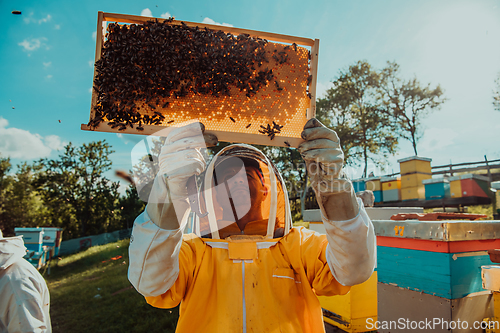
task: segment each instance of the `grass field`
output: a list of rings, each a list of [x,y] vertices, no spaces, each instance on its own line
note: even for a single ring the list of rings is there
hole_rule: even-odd
[[[178,317],[178,308],[168,310],[154,308],[147,304],[144,298],[132,287],[127,278],[129,239],[90,248],[85,251],[59,259],[51,260],[50,275],[47,270],[44,274],[49,287],[51,299],[51,306],[50,310],[53,330],[54,333],[107,332],[174,332]]]

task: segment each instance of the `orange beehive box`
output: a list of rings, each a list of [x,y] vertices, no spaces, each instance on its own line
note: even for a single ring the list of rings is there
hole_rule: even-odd
[[[296,146],[302,141],[300,134],[307,119],[315,117],[316,79],[318,60],[319,40],[228,27],[135,16],[98,12],[98,21],[94,83],[90,121],[81,128],[85,130],[90,130],[150,135],[169,127],[177,127],[193,121],[201,121],[205,126],[207,132],[215,134],[220,141],[280,146]]]

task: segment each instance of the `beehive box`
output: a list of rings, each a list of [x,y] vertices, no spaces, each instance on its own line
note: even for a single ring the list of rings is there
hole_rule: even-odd
[[[325,322],[338,327],[346,332],[367,332],[367,322],[373,322],[377,320],[377,274],[376,270],[368,280],[358,285],[352,286],[348,294],[339,296],[318,296],[322,309]]]
[[[414,200],[425,199],[425,189],[424,185],[420,185],[422,186],[418,186],[401,188],[401,200],[403,201],[410,200]]]
[[[364,179],[355,179],[357,180],[352,180],[352,184],[355,191],[355,192],[359,192],[364,191],[366,190],[366,186],[365,181]]]
[[[425,199],[430,200],[448,198],[450,197],[450,184],[448,179],[444,178],[437,178],[435,179],[428,179],[423,181],[425,188]]]
[[[396,189],[400,189],[401,187],[401,182],[400,178],[396,177],[382,177],[381,179],[381,183],[382,189],[383,191]]]
[[[415,156],[405,158],[397,160],[400,164],[400,171],[401,175],[409,174],[414,173],[421,173],[432,174],[431,163],[432,159],[423,157]]]
[[[376,177],[374,178],[370,178],[366,179],[365,184],[366,190],[377,191],[382,191],[380,177]]]
[[[450,185],[450,197],[453,198],[457,198],[462,197],[462,192],[460,176],[454,176],[448,178]]]
[[[460,175],[461,183],[462,197],[471,197],[469,196],[478,197],[489,197],[490,190],[489,189],[489,182],[487,177],[479,175],[473,174]]]
[[[467,321],[470,326],[465,329],[454,327],[435,327],[427,330],[434,332],[481,332],[481,330],[471,328],[473,322],[491,316],[491,294],[482,288],[481,267],[492,263],[486,250],[500,247],[500,221],[387,221],[373,220],[377,241],[378,305],[378,322],[388,322],[404,318],[416,322],[437,318],[448,323],[459,320]],[[380,329],[377,332],[410,332],[415,330],[400,326]]]
[[[378,252],[377,256],[378,278],[380,282],[449,299],[463,298],[469,294],[482,291],[480,267],[492,263],[486,250],[500,247],[500,221],[425,221],[408,220],[404,221],[373,221],[377,237]]]
[[[375,190],[377,191],[373,191],[374,197],[374,203],[378,203],[383,202],[383,191],[379,190]]]
[[[44,233],[43,228],[23,228],[15,228],[15,232],[16,236],[23,236],[23,240],[24,244],[29,251],[42,252],[42,248],[43,238]]]
[[[410,174],[406,174],[401,176],[401,189],[412,187],[424,187],[423,182],[424,180],[431,179],[432,175],[431,174],[419,173],[414,173]]]
[[[90,121],[81,129],[151,135],[167,128],[176,127],[190,122],[199,121],[205,125],[207,132],[215,134],[220,141],[281,146],[297,146],[302,141],[300,134],[307,119],[315,116],[316,80],[319,40],[220,26],[99,12],[96,51],[96,61]]]

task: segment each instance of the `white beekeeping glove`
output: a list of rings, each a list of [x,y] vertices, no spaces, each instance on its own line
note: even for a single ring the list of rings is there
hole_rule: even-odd
[[[319,205],[324,215],[330,220],[346,220],[355,217],[358,213],[359,209],[355,194],[351,183],[344,175],[342,170],[344,157],[337,134],[332,130],[326,127],[316,119],[312,118],[305,124],[304,129],[300,136],[306,141],[299,145],[298,149],[305,162],[312,186],[316,194]]]
[[[217,137],[211,134],[204,134],[204,125],[200,123],[191,123],[191,124],[178,128],[173,129],[166,138],[165,143],[161,150],[159,158],[159,170],[154,182],[152,190],[148,200],[147,211],[148,214],[155,224],[164,229],[174,229],[178,228],[188,207],[188,195],[187,184],[189,179],[193,176],[201,174],[207,165],[201,149],[217,144]]]
[[[362,202],[357,200],[351,183],[343,174],[342,169],[344,157],[337,134],[323,125],[318,120],[313,118],[307,122],[301,135],[305,141],[298,148],[306,164],[311,182],[321,210],[328,243],[326,256],[328,264],[333,275],[341,284],[350,286],[364,282],[372,275],[376,261],[376,246],[374,228],[368,216],[362,206]]]

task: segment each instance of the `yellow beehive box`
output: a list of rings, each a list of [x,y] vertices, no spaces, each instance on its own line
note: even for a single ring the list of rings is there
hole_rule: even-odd
[[[412,157],[404,158],[397,161],[400,163],[400,171],[401,175],[409,174],[414,173],[423,173],[432,174],[431,163],[432,159],[423,157],[415,156],[410,156]]]
[[[382,191],[398,189],[402,188],[401,187],[401,178],[399,177],[384,177],[382,178],[381,179],[381,183]]]
[[[495,196],[496,202],[496,206],[497,212],[500,208],[500,181],[494,181],[496,182],[491,182],[490,186],[491,188],[496,190]]]
[[[408,200],[412,200],[425,199],[425,187],[426,186],[423,185],[419,186],[403,188],[401,190],[401,200],[403,201]]]
[[[377,273],[376,270],[368,280],[361,284],[353,286],[348,294],[340,296],[318,296],[323,311],[324,321],[338,327],[344,331],[349,332],[365,332],[369,331],[366,326],[368,321],[374,323],[377,319]],[[370,318],[373,320],[368,320]]]
[[[381,188],[381,184],[380,177],[376,177],[378,178],[370,178],[365,181],[365,186],[366,190],[377,191],[383,190]]]
[[[450,186],[450,197],[453,198],[457,198],[462,197],[462,192],[460,176],[453,176],[455,177],[450,177],[448,178]]]
[[[424,180],[433,178],[431,174],[417,173],[413,173],[411,174],[405,174],[401,176],[401,189],[420,186],[424,186],[422,182]]]

